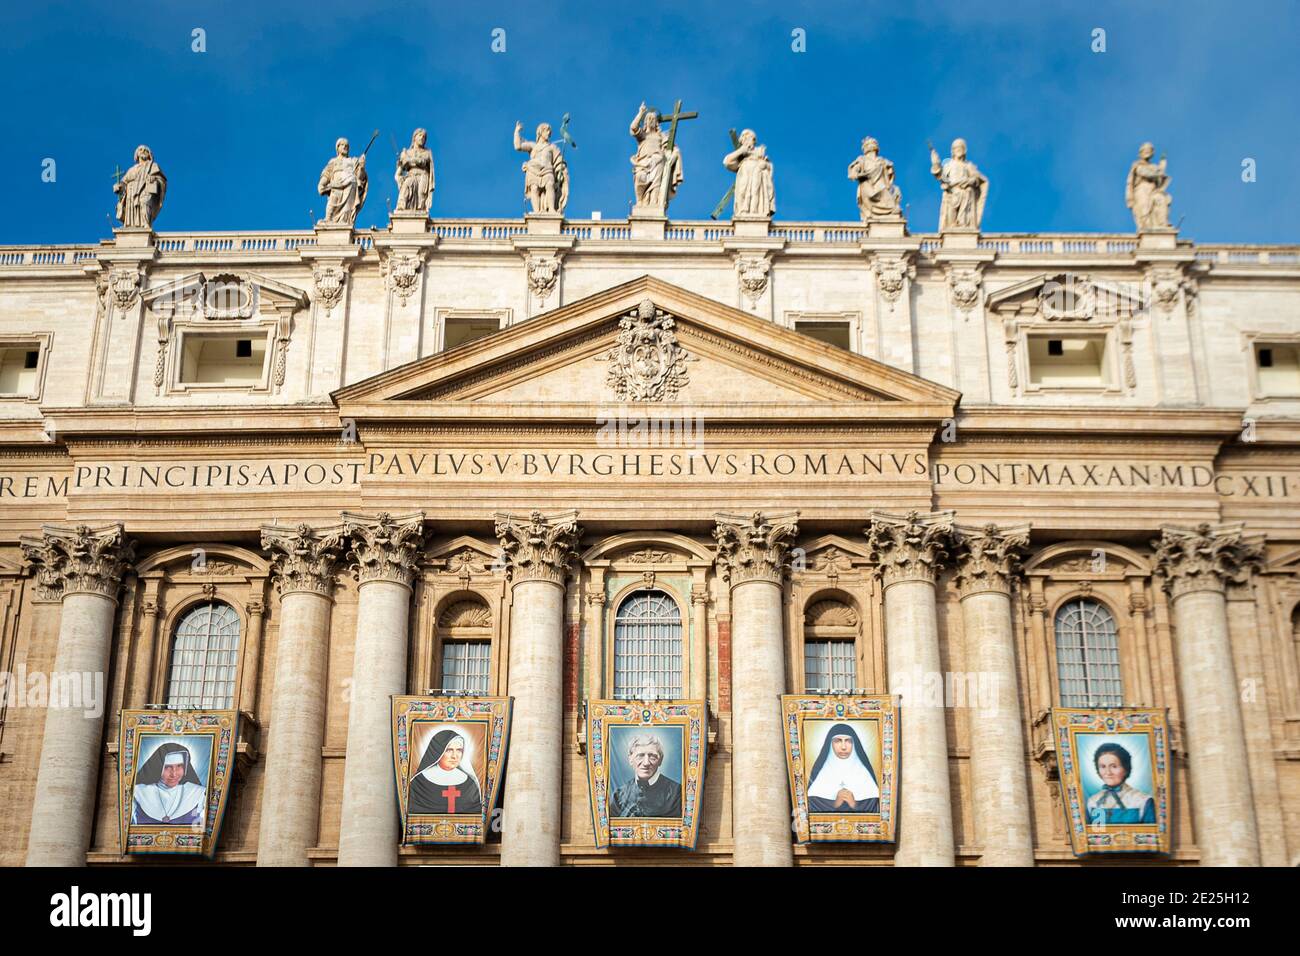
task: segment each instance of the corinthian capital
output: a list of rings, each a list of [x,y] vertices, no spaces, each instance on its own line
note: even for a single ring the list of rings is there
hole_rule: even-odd
[[[714,537],[717,544],[717,562],[723,579],[733,586],[753,580],[781,583],[787,562],[790,544],[798,533],[798,511],[767,515],[757,511],[750,515],[720,513],[715,515]]]
[[[988,591],[1010,593],[1012,580],[1019,573],[1021,557],[1029,543],[1029,524],[1006,528],[991,523],[981,527],[955,526],[956,580],[961,597]]]
[[[305,591],[330,596],[333,589],[335,572],[347,538],[342,524],[316,529],[304,523],[292,528],[264,524],[261,530],[261,548],[270,553],[275,582],[282,595],[294,592]]]
[[[1161,528],[1161,538],[1150,543],[1156,550],[1156,565],[1165,578],[1164,585],[1173,599],[1192,591],[1206,590],[1223,591],[1226,583],[1244,583],[1252,570],[1262,564],[1263,554],[1262,540],[1257,537],[1245,537],[1243,523],[1216,525],[1204,523],[1194,528],[1167,526]]]
[[[954,513],[950,511],[928,513],[910,512],[906,516],[874,511],[870,514],[870,524],[864,529],[873,560],[877,564],[884,587],[904,581],[919,580],[934,583],[940,568],[948,558],[954,532]]]
[[[575,553],[577,542],[582,532],[577,522],[577,510],[546,515],[534,510],[527,519],[503,512],[495,514],[495,530],[505,559],[507,577],[514,583],[532,580],[543,580],[563,585]]]
[[[26,564],[36,577],[38,596],[41,600],[58,600],[70,593],[94,593],[116,600],[122,576],[134,557],[134,544],[127,541],[121,523],[95,528],[82,525],[70,529],[49,525],[43,526],[41,536],[28,536],[19,538]]]
[[[341,513],[344,530],[351,543],[347,556],[354,564],[354,573],[361,584],[373,581],[388,581],[410,587],[417,572],[418,557],[423,541],[423,512],[394,517],[386,512],[371,516],[346,511]]]

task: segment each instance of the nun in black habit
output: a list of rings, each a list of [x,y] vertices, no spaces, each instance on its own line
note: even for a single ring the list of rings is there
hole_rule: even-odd
[[[408,802],[408,814],[482,814],[482,801],[480,787],[469,762],[462,763],[465,753],[465,737],[449,727],[435,733],[425,751],[416,774],[411,781]]]
[[[168,742],[160,745],[137,771],[133,793],[133,823],[140,825],[190,826],[203,819],[203,815],[207,792],[194,767],[189,749],[180,743]]]

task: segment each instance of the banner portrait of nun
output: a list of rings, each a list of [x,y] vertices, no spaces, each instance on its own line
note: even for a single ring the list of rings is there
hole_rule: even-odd
[[[789,779],[793,829],[797,843],[832,842],[894,843],[897,818],[899,743],[899,709],[897,697],[886,695],[828,694],[782,695],[783,739]]]
[[[808,776],[808,810],[812,812],[833,813],[879,813],[880,791],[875,771],[857,731],[849,723],[837,722],[828,730]]]
[[[464,814],[481,815],[483,810],[482,789],[474,765],[482,751],[483,726],[444,725],[434,728],[428,738],[416,771],[409,783],[408,814]]]
[[[158,854],[212,857],[216,850],[227,799],[234,778],[240,718],[237,710],[163,710],[148,708],[120,710],[116,811],[122,851],[127,854]]]
[[[136,772],[131,823],[135,825],[178,826],[202,826],[206,808],[207,794],[206,774],[211,741],[209,737],[198,737],[183,743],[173,739],[161,743],[147,757]],[[201,751],[202,777],[195,765],[195,755],[191,748]]]

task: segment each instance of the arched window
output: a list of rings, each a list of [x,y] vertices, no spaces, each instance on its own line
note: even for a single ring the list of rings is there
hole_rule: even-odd
[[[240,636],[240,620],[236,611],[228,604],[213,601],[197,605],[186,612],[177,625],[172,650],[167,702],[170,709],[224,709],[232,706],[237,673]]]
[[[1123,699],[1116,624],[1109,610],[1102,603],[1089,599],[1076,599],[1063,604],[1056,613],[1054,625],[1058,671],[1058,682],[1061,705],[1065,707],[1098,708],[1123,706]]]
[[[647,694],[663,699],[680,697],[682,692],[683,655],[681,614],[677,604],[669,594],[659,590],[647,590],[629,595],[618,607],[614,629],[614,696],[639,698]]]
[[[439,615],[437,625],[441,649],[441,680],[438,687],[450,692],[465,692],[486,693],[490,690],[492,621],[491,611],[482,599],[476,596],[447,605]]]
[[[859,620],[855,610],[840,600],[828,599],[814,602],[806,608],[804,618],[804,693],[819,691],[841,692],[853,690],[856,685],[856,639]]]

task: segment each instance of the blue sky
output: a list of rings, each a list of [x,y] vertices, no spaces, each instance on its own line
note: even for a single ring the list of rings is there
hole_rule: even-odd
[[[1123,176],[1143,139],[1169,155],[1174,221],[1198,241],[1300,242],[1300,4],[1289,0],[1097,2],[754,3],[488,2],[337,0],[47,2],[30,6],[6,0],[0,13],[0,77],[7,131],[0,172],[10,194],[0,231],[2,243],[90,242],[109,236],[113,169],[128,166],[137,143],[150,144],[170,183],[158,231],[305,228],[324,212],[316,181],[340,134],[360,149],[374,128],[382,130],[368,157],[372,191],[357,226],[385,225],[387,199],[394,198],[392,137],[405,146],[415,126],[428,126],[437,170],[434,217],[519,216],[523,210],[521,159],[511,148],[511,129],[572,113],[570,217],[625,217],[631,196],[628,124],[641,100],[666,105],[678,98],[702,117],[681,126],[686,181],[671,208],[675,218],[706,218],[730,182],[721,164],[730,128],[753,127],[775,163],[778,220],[855,220],[854,190],[845,173],[863,135],[874,135],[894,162],[913,231],[934,231],[940,193],[928,172],[927,138],[942,149],[959,134],[991,184],[985,231],[1132,231],[1123,196]],[[193,29],[206,30],[206,53],[191,52]],[[493,29],[505,29],[506,53],[491,52]],[[793,29],[806,30],[806,53],[791,51]],[[1256,182],[1241,182],[1245,157],[1256,160]],[[41,181],[44,159],[56,160],[56,182]],[[1105,29],[1106,53],[1092,52],[1095,28]]]

